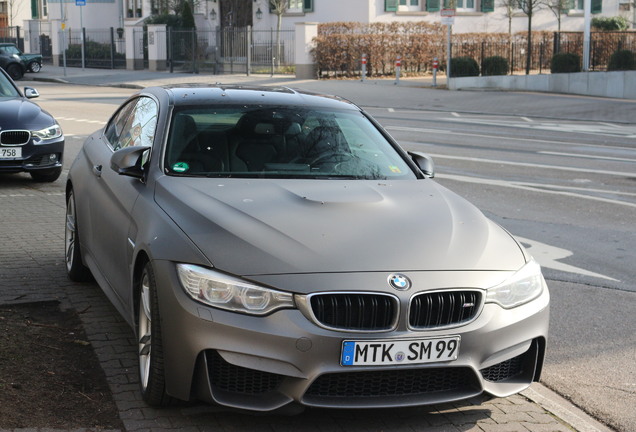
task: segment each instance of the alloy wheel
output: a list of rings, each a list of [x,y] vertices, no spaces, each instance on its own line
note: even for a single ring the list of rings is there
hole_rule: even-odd
[[[151,316],[150,293],[150,285],[148,273],[144,271],[141,283],[141,290],[140,295],[138,320],[139,352],[139,362],[141,385],[143,389],[147,388],[150,374],[151,356]]]

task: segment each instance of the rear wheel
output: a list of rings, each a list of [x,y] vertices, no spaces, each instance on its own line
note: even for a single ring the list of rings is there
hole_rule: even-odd
[[[70,279],[77,282],[84,282],[92,280],[91,272],[82,262],[76,213],[76,208],[73,190],[71,190],[68,195],[67,199],[66,214],[65,239],[65,258],[67,273]]]
[[[52,182],[56,180],[60,177],[62,170],[61,166],[57,168],[47,169],[45,170],[31,171],[30,174],[33,179],[38,182]]]
[[[21,79],[23,76],[23,71],[21,67],[17,64],[13,63],[8,66],[6,70],[7,74],[15,81]]]
[[[143,400],[151,406],[167,406],[173,403],[174,399],[167,395],[165,391],[165,381],[162,344],[158,302],[154,272],[149,262],[144,266],[139,283],[139,307],[137,323],[139,370],[141,392]]]

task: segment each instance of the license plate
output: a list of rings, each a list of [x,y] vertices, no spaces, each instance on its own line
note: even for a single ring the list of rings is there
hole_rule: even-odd
[[[22,156],[22,148],[20,147],[1,147],[0,150],[0,159],[12,159],[21,158]]]
[[[457,360],[459,351],[460,336],[450,336],[448,337],[421,339],[391,340],[351,341],[344,341],[342,346],[341,365],[346,366],[363,366],[407,364],[415,364],[450,361]]]

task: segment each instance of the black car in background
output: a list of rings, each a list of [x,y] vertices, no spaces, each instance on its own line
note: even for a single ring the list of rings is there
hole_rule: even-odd
[[[12,43],[0,43],[0,67],[6,71],[12,79],[17,80],[21,79],[26,71],[39,72],[42,66],[42,55],[38,54],[30,54],[24,53]]]
[[[50,114],[29,100],[39,96],[38,92],[33,88],[25,86],[23,94],[4,70],[0,70],[0,173],[29,172],[33,179],[37,181],[48,182],[54,181],[60,176],[62,169],[64,145],[64,138],[61,127]]]

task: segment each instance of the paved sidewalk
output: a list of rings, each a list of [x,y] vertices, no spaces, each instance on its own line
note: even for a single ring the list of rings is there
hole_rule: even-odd
[[[520,395],[487,401],[479,399],[470,402],[419,408],[365,411],[312,409],[296,416],[244,414],[202,405],[159,410],[150,408],[144,404],[138,391],[136,345],[132,331],[123,321],[96,285],[71,283],[66,277],[63,253],[64,245],[64,176],[53,184],[34,184],[28,181],[0,184],[0,219],[12,222],[11,230],[0,231],[0,259],[12,276],[0,278],[0,304],[56,300],[65,308],[87,311],[81,315],[87,335],[103,367],[126,431],[284,431],[363,432],[382,431],[405,432],[421,431],[540,432],[605,432],[609,430],[556,394],[537,383]],[[28,74],[18,85],[32,85],[31,79],[89,85],[117,85],[127,87],[194,82],[217,82],[251,85],[293,85],[318,89],[328,87],[323,83],[310,80],[299,82],[288,76],[260,76],[171,74],[166,72],[85,70],[68,68],[65,75],[63,69],[46,66],[40,74]],[[356,81],[328,83],[330,88],[343,89],[367,101],[382,101],[398,87],[412,93],[415,88],[430,89],[430,81],[402,79],[397,86],[389,80],[370,80],[362,85]],[[18,431],[55,432],[50,429],[22,429]]]

